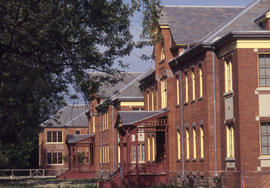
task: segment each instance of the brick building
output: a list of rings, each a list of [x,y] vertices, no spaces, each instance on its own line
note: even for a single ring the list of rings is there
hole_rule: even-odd
[[[154,44],[155,61],[155,70],[151,70],[136,77],[135,81],[129,80],[115,96],[108,87],[102,93],[110,92],[106,96],[97,95],[95,100],[91,101],[90,112],[90,133],[93,138],[94,148],[93,152],[94,158],[93,166],[95,170],[95,176],[106,180],[99,183],[102,187],[136,186],[147,186],[161,184],[171,184],[208,185],[212,187],[220,183],[226,187],[270,187],[270,138],[268,130],[270,130],[270,6],[270,0],[257,0],[245,7],[191,6],[165,6],[162,11],[162,15],[154,31],[162,36],[162,40]]]
[[[47,171],[51,174],[59,175],[68,170],[71,165],[69,163],[69,157],[68,142],[74,142],[75,137],[77,140],[84,139],[89,136],[88,127],[88,118],[86,114],[90,109],[85,105],[73,105],[71,104],[58,111],[53,117],[41,124],[43,130],[39,135],[39,166],[42,168],[51,169]],[[85,148],[78,148],[77,153],[84,153],[85,156],[89,155],[89,151]],[[86,159],[84,163],[88,164],[89,163]]]

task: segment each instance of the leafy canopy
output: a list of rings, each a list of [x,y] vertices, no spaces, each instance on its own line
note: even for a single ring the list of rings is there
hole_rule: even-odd
[[[160,5],[158,0],[133,0],[129,2],[121,0],[25,0],[21,1],[15,0],[0,0],[0,108],[0,168],[28,168],[36,166],[38,155],[38,140],[39,124],[48,118],[49,114],[55,111],[56,107],[63,104],[63,94],[68,92],[69,85],[85,91],[88,95],[96,90],[99,83],[94,80],[86,81],[89,77],[89,71],[100,71],[115,75],[119,72],[114,65],[118,59],[130,54],[135,45],[129,29],[130,18],[135,11],[142,10],[145,17],[143,24],[143,36],[146,37],[150,25],[155,22],[159,11]],[[118,61],[119,66],[127,66],[124,62]]]

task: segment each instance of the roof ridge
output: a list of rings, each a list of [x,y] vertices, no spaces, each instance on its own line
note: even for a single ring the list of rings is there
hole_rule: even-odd
[[[241,16],[244,14],[258,3],[262,0],[256,0],[253,2],[244,9],[232,19],[230,20],[219,29],[217,31],[215,30],[214,34],[207,37],[206,36],[205,42],[209,42],[209,40],[215,36],[220,32],[230,25]],[[200,41],[203,40],[202,38]]]
[[[223,6],[225,5],[221,6],[223,5],[220,6],[216,5],[218,6],[200,5],[162,5],[165,7],[171,7],[169,8],[177,7],[182,8],[180,7],[187,8],[244,8],[247,6]]]

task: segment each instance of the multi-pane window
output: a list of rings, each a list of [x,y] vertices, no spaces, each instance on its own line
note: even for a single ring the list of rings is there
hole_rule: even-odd
[[[62,135],[62,131],[47,131],[47,142],[62,142],[63,140]]]
[[[145,145],[143,144],[138,144],[138,162],[144,162],[145,160]],[[136,162],[136,155],[137,157],[136,152],[136,145],[133,145],[132,148],[132,162]]]
[[[204,156],[204,133],[202,125],[200,128],[200,152],[201,154],[200,156],[203,160]]]
[[[224,70],[225,68],[225,92],[229,92],[232,91],[232,65],[231,61],[225,61],[224,66],[225,64]]]
[[[168,80],[165,79],[161,80],[161,108],[167,108],[167,81]]]
[[[190,146],[189,144],[190,140],[189,135],[189,131],[190,130],[186,129],[186,159],[189,159],[190,157]]]
[[[196,135],[196,129],[194,126],[193,131],[193,159],[196,159],[196,146],[197,148],[196,144],[197,140]]]
[[[177,134],[177,159],[181,159],[181,141],[180,138],[181,140],[180,132],[178,129]]]
[[[136,162],[136,146],[134,144],[132,147],[132,162]]]
[[[200,97],[203,97],[203,80],[202,69],[200,65],[199,69],[200,83]]]
[[[108,164],[109,162],[109,154],[110,150],[109,149],[109,145],[102,145],[104,146],[100,146],[100,163],[103,162],[101,163]]]
[[[264,87],[266,86],[270,86],[270,54],[260,54],[259,57],[259,86],[263,86]]]
[[[270,155],[270,122],[261,122],[261,154],[264,155]]]
[[[195,100],[195,74],[193,69],[192,72],[192,100]]]
[[[226,125],[226,143],[227,147],[226,156],[228,158],[233,158],[235,157],[234,152],[234,127],[232,126]]]
[[[180,97],[179,84],[179,78],[177,78],[176,81],[176,92],[177,96],[176,94],[177,100],[177,105],[179,105],[180,101]]]
[[[75,133],[75,134],[79,135],[80,134],[80,130],[76,130]]]
[[[62,157],[63,159],[62,153],[47,153],[47,163],[48,165],[57,164],[63,164],[63,160]]]
[[[188,103],[188,76],[186,72],[185,75],[185,102]]]

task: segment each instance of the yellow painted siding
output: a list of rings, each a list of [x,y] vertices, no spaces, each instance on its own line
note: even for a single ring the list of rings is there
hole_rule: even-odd
[[[144,102],[142,101],[123,101],[119,103],[121,104],[119,105],[124,106],[144,106]]]
[[[236,48],[270,48],[270,40],[237,40],[236,44]]]

